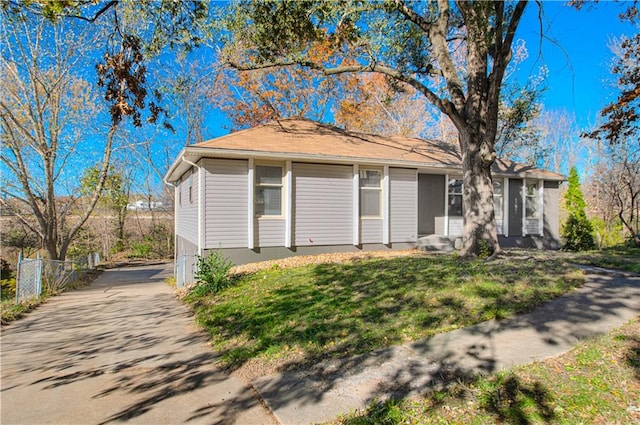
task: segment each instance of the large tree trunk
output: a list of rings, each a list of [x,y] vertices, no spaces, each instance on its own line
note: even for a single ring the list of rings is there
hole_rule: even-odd
[[[486,248],[492,257],[502,252],[498,242],[493,197],[493,188],[491,172],[491,165],[495,159],[495,153],[489,148],[490,144],[482,141],[482,135],[475,135],[460,131],[460,146],[466,146],[462,153],[463,171],[463,199],[464,221],[463,243],[461,253],[465,257],[476,256]],[[483,248],[481,240],[488,245]]]

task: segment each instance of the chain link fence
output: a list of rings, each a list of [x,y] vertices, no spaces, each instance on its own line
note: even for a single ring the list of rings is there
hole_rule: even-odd
[[[80,277],[81,273],[94,268],[100,263],[100,256],[96,252],[87,256],[82,257],[72,261],[64,261],[43,259],[39,256],[35,259],[25,259],[19,258],[17,270],[16,289],[16,302],[22,301],[40,296],[45,291],[54,293],[63,291],[67,289]]]
[[[16,301],[18,302],[32,298],[38,297],[42,292],[42,261],[40,258],[34,259],[21,259],[20,257],[17,267],[16,292]]]

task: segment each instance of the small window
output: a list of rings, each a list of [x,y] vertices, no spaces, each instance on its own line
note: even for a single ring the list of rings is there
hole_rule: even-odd
[[[282,216],[282,191],[283,185],[282,166],[273,166],[257,165],[255,168],[255,214],[258,216]]]
[[[189,177],[188,182],[188,195],[189,203],[193,203],[193,175],[192,173]]]
[[[359,171],[360,177],[360,217],[373,217],[377,218],[381,217],[381,212],[382,208],[381,203],[382,199],[381,195],[382,191],[381,185],[382,179],[382,173],[380,170],[362,169]]]
[[[495,219],[501,219],[503,216],[504,201],[503,194],[502,182],[498,181],[493,181],[493,193],[494,203]]]
[[[539,191],[537,182],[532,184],[527,184],[526,189],[526,201],[525,205],[526,209],[526,219],[535,219],[539,217]]]
[[[462,196],[463,190],[463,183],[461,179],[451,179],[451,177],[448,181],[448,216],[462,216],[463,214]]]

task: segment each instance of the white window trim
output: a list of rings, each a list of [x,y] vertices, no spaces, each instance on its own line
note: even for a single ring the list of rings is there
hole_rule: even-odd
[[[502,224],[501,228],[501,232],[497,233],[499,235],[504,235],[505,231],[504,230],[504,209],[505,197],[505,193],[504,189],[505,189],[504,179],[496,179],[492,182],[492,186],[494,201],[494,215],[495,219],[494,220],[496,224],[496,231],[497,229],[497,224],[498,218],[496,214],[495,205],[495,199],[496,195],[493,186],[496,183],[500,183],[502,190],[502,194],[500,195],[502,199],[502,207],[499,212],[501,213]]]
[[[538,204],[539,211],[538,213],[539,217],[538,228],[538,234],[543,237],[544,233],[544,181],[540,180],[538,182],[538,192],[539,197]]]
[[[365,220],[384,220],[385,212],[384,187],[388,182],[388,178],[387,176],[387,181],[385,184],[385,174],[388,175],[388,166],[385,166],[383,169],[376,167],[359,167],[358,174],[358,190],[364,190],[377,191],[380,193],[379,200],[379,209],[380,213],[376,216],[360,216],[360,219]],[[360,171],[377,171],[381,173],[381,179],[379,187],[361,187],[360,184],[360,176],[359,178]],[[386,174],[385,173],[384,168],[386,168],[387,172]],[[357,196],[360,197],[360,191]],[[358,208],[359,210],[359,203]]]
[[[274,162],[264,162],[260,161],[258,162],[254,162],[254,177],[253,198],[255,204],[255,190],[260,187],[281,187],[281,196],[280,215],[259,215],[255,214],[255,205],[254,203],[254,215],[257,220],[279,220],[286,219],[286,189],[285,185],[286,175],[286,164]],[[257,184],[255,181],[255,167],[262,166],[280,167],[281,171],[281,184]]]
[[[505,237],[509,237],[509,179],[504,177],[503,198],[503,203],[504,201],[503,208],[504,208],[503,215],[503,233]]]
[[[528,184],[535,184],[538,192],[536,197],[538,220],[538,230],[537,234],[527,233],[527,221],[526,208],[528,195],[527,188],[528,185],[525,178],[523,181],[523,236],[532,235],[536,236],[538,235],[542,235],[543,221],[543,213],[542,206],[543,204],[542,199],[543,185],[541,180],[530,180]]]

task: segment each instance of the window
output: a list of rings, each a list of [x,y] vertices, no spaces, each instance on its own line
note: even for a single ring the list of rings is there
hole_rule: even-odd
[[[188,184],[188,195],[189,203],[193,203],[193,175],[192,173],[189,177]]]
[[[494,181],[493,184],[494,209],[495,213],[495,219],[502,219],[503,215],[504,200],[502,182],[500,181]]]
[[[381,212],[382,208],[381,203],[382,200],[381,193],[382,172],[380,170],[362,169],[359,171],[360,177],[360,213],[361,217],[381,217]]]
[[[539,210],[539,192],[537,183],[526,184],[526,200],[525,204],[526,212],[526,219],[534,219],[538,218]]]
[[[282,210],[283,166],[275,166],[257,165],[255,168],[255,214],[258,216],[282,216]]]
[[[462,197],[463,183],[461,179],[451,179],[451,177],[448,181],[448,216],[463,216]]]

